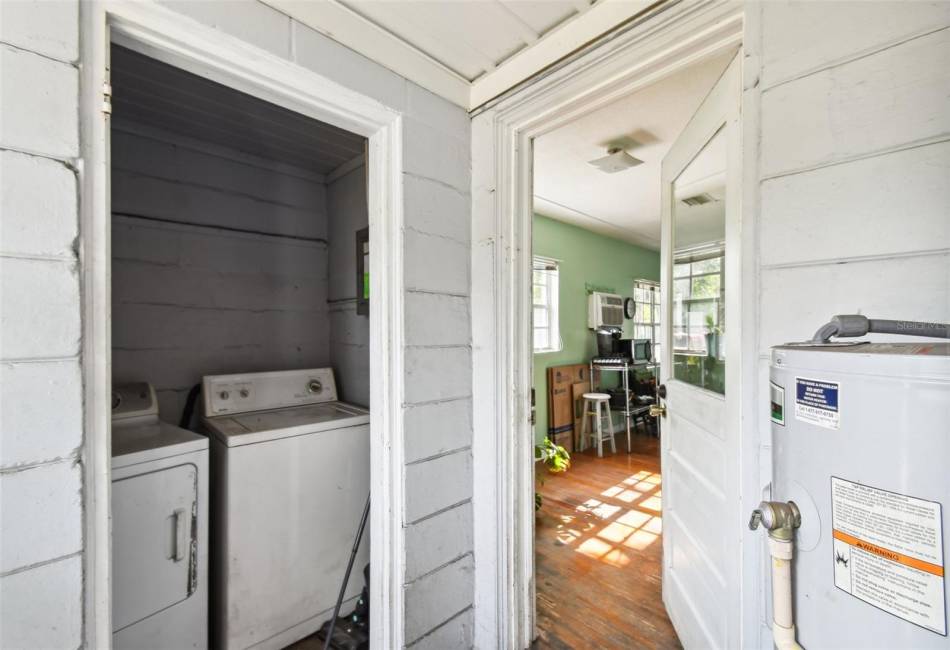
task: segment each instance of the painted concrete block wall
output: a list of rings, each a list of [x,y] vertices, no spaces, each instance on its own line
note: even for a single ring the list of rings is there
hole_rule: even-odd
[[[323,176],[152,129],[118,122],[113,128],[112,206],[113,210],[113,377],[115,382],[148,381],[156,387],[162,419],[177,423],[189,389],[207,374],[279,370],[329,365],[330,328],[327,300],[328,268],[326,190]],[[229,229],[251,230],[254,234]]]
[[[366,174],[364,163],[336,178],[328,179],[327,192],[329,255],[329,290],[330,362],[336,373],[336,379],[341,400],[369,406],[369,316],[356,314],[357,281],[356,232],[368,226]]]
[[[829,317],[843,312],[883,318],[950,322],[950,220],[945,207],[950,203],[950,114],[947,110],[950,86],[950,4],[943,2],[816,3],[783,1],[753,4],[748,46],[758,66],[746,80],[747,88],[758,87],[761,117],[758,181],[760,205],[757,239],[759,287],[758,390],[761,485],[770,481],[771,429],[767,412],[769,349],[775,344],[808,338]],[[768,625],[767,608],[761,608],[762,624]],[[763,632],[761,647],[772,646]]]
[[[76,648],[82,643],[82,466],[83,414],[80,363],[79,259],[77,255],[78,215],[76,160],[79,154],[78,119],[78,2],[0,2],[0,68],[3,72],[0,101],[0,323],[0,603],[0,648]]]

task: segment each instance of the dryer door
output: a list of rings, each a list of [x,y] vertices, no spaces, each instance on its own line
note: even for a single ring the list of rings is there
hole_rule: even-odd
[[[192,464],[184,464],[116,480],[112,483],[113,571],[113,630],[117,631],[188,598],[196,589],[197,527],[196,517],[198,469]]]

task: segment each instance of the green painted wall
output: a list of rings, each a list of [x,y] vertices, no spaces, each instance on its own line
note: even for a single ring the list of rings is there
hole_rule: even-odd
[[[536,399],[536,440],[543,440],[547,430],[547,392],[546,369],[551,366],[588,362],[597,349],[593,334],[587,327],[588,284],[611,290],[626,297],[631,295],[633,281],[637,279],[659,280],[660,266],[659,253],[535,214],[533,221],[533,254],[559,260],[559,325],[563,346],[560,351],[534,355],[534,383]]]

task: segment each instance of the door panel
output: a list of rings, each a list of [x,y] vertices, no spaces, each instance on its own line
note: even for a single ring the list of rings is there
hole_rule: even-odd
[[[741,556],[739,517],[739,429],[736,417],[738,359],[728,351],[739,350],[737,286],[740,178],[739,135],[740,63],[734,59],[667,154],[662,166],[663,219],[661,257],[663,328],[661,378],[666,387],[662,450],[664,535],[663,600],[685,648],[736,648],[739,642],[739,560]]]
[[[190,463],[113,481],[112,486],[113,552],[113,627],[117,631],[187,598],[194,590],[194,559],[197,548],[197,528],[194,522],[197,502],[197,468]]]

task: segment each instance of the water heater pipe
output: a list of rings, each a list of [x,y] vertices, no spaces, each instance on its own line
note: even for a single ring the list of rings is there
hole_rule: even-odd
[[[872,333],[918,336],[938,338],[950,338],[950,324],[930,322],[903,321],[879,319],[870,319],[861,315],[836,315],[830,321],[817,330],[812,339],[814,343],[828,343],[832,336],[841,337],[857,337]]]
[[[793,608],[791,568],[794,555],[794,530],[801,525],[801,515],[795,503],[791,501],[787,503],[763,501],[753,512],[749,524],[750,529],[755,530],[761,524],[768,532],[768,543],[771,562],[773,619],[772,628],[774,645],[779,650],[802,650],[800,645],[796,642]]]

